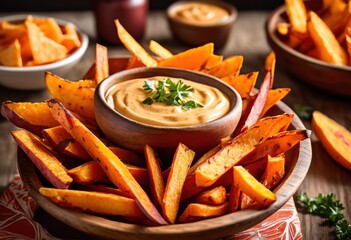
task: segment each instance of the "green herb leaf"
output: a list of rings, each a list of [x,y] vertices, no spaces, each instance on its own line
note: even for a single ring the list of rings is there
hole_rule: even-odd
[[[312,107],[305,105],[299,104],[295,104],[293,107],[294,112],[298,115],[301,119],[310,120],[312,119],[312,115],[313,111]]]
[[[343,221],[339,221],[336,225],[336,235],[337,239],[344,240],[351,239],[351,224],[350,224],[345,220],[341,220]]]
[[[341,240],[351,239],[351,225],[344,219],[344,215],[342,212],[345,208],[336,198],[335,194],[327,194],[325,195],[319,194],[314,198],[309,198],[306,193],[301,193],[297,195],[297,202],[306,212],[326,218],[330,222],[336,224],[336,235],[337,239],[343,239]]]
[[[142,103],[149,105],[150,105],[154,102],[152,98],[149,97],[145,99]]]
[[[154,80],[146,80],[144,83],[144,87],[143,85],[144,90],[151,92],[154,92],[152,91],[156,90],[154,86],[155,82]]]
[[[186,102],[181,106],[186,110],[190,110],[192,108],[202,108],[203,106],[203,105],[199,103],[192,100],[190,100]]]
[[[180,80],[175,83],[169,78],[167,78],[163,81],[159,81],[155,89],[153,80],[146,80],[144,84],[144,90],[152,92],[156,89],[156,93],[149,99],[150,97],[144,100],[143,103],[151,105],[153,101],[166,103],[168,105],[178,106],[182,106],[184,109],[189,110],[192,108],[203,107],[203,105],[192,100],[186,101],[185,100],[190,94],[190,93],[194,92],[194,89]]]

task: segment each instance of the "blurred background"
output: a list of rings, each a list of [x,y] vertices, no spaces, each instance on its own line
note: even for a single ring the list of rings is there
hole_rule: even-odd
[[[57,1],[39,0],[13,0],[9,1],[6,1],[6,4],[1,4],[0,11],[3,12],[37,11],[47,11],[88,10],[93,9],[94,1],[126,1],[124,0],[61,0]],[[240,10],[271,10],[275,8],[284,3],[284,0],[272,0],[268,1],[260,0],[226,0],[233,4]],[[149,0],[150,9],[164,9],[176,0]]]

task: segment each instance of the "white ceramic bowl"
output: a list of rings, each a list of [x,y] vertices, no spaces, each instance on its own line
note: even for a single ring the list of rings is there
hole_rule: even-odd
[[[34,90],[45,89],[46,87],[44,79],[44,75],[45,71],[51,72],[59,76],[61,76],[72,68],[82,57],[86,51],[88,46],[89,40],[88,36],[77,28],[77,26],[75,26],[80,39],[82,43],[80,47],[67,57],[59,61],[48,64],[26,67],[16,67],[0,66],[0,85],[10,88],[21,90]],[[25,19],[29,15],[13,15],[0,18],[0,21],[18,22]],[[59,25],[64,25],[70,22],[63,20],[54,18]],[[32,17],[47,18],[49,16],[34,15]]]

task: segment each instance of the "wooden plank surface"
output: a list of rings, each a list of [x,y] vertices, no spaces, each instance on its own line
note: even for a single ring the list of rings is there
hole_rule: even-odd
[[[235,24],[231,35],[225,48],[219,53],[225,56],[238,55],[244,55],[243,73],[254,71],[260,71],[259,84],[262,80],[263,74],[264,60],[270,49],[266,41],[264,30],[264,24],[269,12],[262,12],[253,11],[249,12],[241,12]],[[335,193],[346,208],[344,212],[347,220],[351,221],[351,172],[337,164],[325,151],[316,137],[312,134],[313,157],[311,166],[307,176],[298,191],[307,193],[311,196],[315,196],[319,193]],[[351,131],[351,109],[350,105],[351,99],[341,98],[321,92],[308,86],[301,81],[287,74],[279,66],[278,61],[275,76],[274,88],[287,87],[293,89],[283,101],[291,107],[296,104],[304,104],[322,112],[331,117]],[[42,13],[40,14],[56,17],[70,21],[76,24],[90,36],[90,44],[87,52],[79,64],[71,71],[61,77],[69,79],[80,79],[87,70],[93,61],[95,43],[97,42],[95,31],[95,25],[92,12],[85,11],[81,12],[70,12]],[[9,132],[16,128],[1,116],[0,121],[0,191],[4,190],[17,171],[16,164],[16,153],[17,147]],[[142,42],[145,47],[152,38],[168,48],[174,53],[182,51],[189,47],[176,42],[172,37],[166,21],[164,12],[151,12],[149,15],[146,33]],[[322,218],[299,213],[304,239],[332,239],[334,235],[333,228],[323,224]],[[40,91],[18,91],[5,88],[0,86],[0,101],[10,100],[15,101],[38,101],[46,99],[49,95],[46,90]],[[115,56],[128,54],[124,47],[118,46],[113,47],[109,46],[109,56]],[[306,128],[311,129],[310,121],[304,121]],[[0,16],[8,15],[0,12]]]

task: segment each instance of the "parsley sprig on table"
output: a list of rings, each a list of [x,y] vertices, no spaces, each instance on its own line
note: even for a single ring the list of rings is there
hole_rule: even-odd
[[[150,105],[154,102],[162,102],[168,104],[166,105],[180,106],[188,111],[192,108],[203,107],[203,105],[193,100],[185,100],[189,95],[189,94],[194,92],[194,89],[180,80],[175,83],[169,78],[167,78],[163,81],[158,81],[157,86],[155,86],[155,80],[146,80],[143,87],[145,91],[147,91],[150,93],[155,92],[151,97],[146,98],[142,103]]]
[[[344,220],[344,214],[341,212],[345,209],[338,199],[337,201],[335,194],[327,194],[325,195],[319,194],[314,198],[309,198],[306,193],[301,193],[297,195],[297,201],[305,211],[312,214],[320,216],[326,218],[330,222],[336,224],[336,235],[337,239],[344,240],[348,239],[351,240],[351,224]]]

